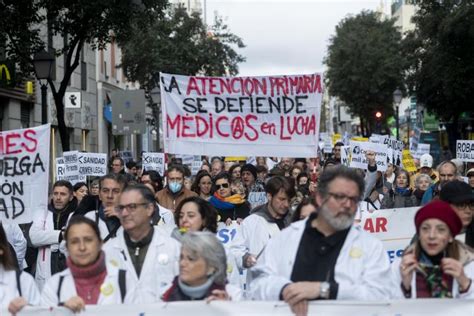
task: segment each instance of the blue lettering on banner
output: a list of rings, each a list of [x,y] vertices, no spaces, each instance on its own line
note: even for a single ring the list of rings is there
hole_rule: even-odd
[[[228,229],[222,229],[219,231],[217,236],[221,243],[226,244],[230,241],[232,241],[234,238],[236,234],[236,230],[235,228],[230,230]]]
[[[388,257],[389,255],[390,263],[392,263],[396,257],[402,257],[403,255],[404,250],[402,249],[398,249],[400,250],[393,250],[387,251]]]

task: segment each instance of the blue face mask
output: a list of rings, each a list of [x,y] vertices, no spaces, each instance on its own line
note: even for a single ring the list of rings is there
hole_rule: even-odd
[[[168,186],[170,190],[172,193],[176,193],[180,191],[182,187],[182,183],[178,182],[170,182]]]

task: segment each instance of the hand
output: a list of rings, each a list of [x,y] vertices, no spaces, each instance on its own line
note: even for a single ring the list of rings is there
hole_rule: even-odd
[[[236,223],[240,225],[242,223],[243,219],[241,218],[237,218],[236,222],[238,222]]]
[[[370,166],[374,166],[376,165],[376,161],[375,159],[376,155],[374,151],[367,151],[366,154],[366,158],[368,162],[369,167]]]
[[[28,303],[25,298],[21,297],[17,297],[10,302],[8,306],[8,310],[13,316],[17,314],[22,308],[28,304]]]
[[[307,300],[303,300],[293,305],[290,305],[291,310],[295,315],[300,316],[306,316],[308,313],[308,302]]]
[[[225,290],[216,290],[218,289],[211,291],[211,295],[206,298],[206,303],[210,303],[212,301],[217,300],[221,300],[226,301],[231,300],[231,298],[227,293]]]
[[[317,188],[317,183],[316,183],[312,181],[311,180],[309,187],[309,191],[312,193],[316,192]]]
[[[85,303],[82,298],[78,296],[75,296],[71,298],[64,303],[64,306],[68,308],[75,313],[78,313],[84,310],[85,308]]]
[[[257,262],[257,260],[255,256],[250,254],[245,258],[244,265],[244,267],[249,268],[253,267]]]
[[[112,206],[108,207],[105,207],[104,209],[104,213],[106,217],[117,217],[117,214],[114,207]]]
[[[319,297],[320,293],[320,282],[298,282],[289,284],[285,287],[282,294],[283,298],[291,307],[293,312],[298,314],[296,310],[300,311],[302,310],[305,312],[301,315],[305,315],[307,312],[307,300],[315,299]],[[302,301],[306,301],[306,307],[301,303]]]
[[[233,219],[229,218],[225,221],[226,226],[228,226],[232,225],[232,220]]]
[[[460,286],[460,290],[466,289],[469,285],[470,279],[465,275],[463,266],[461,262],[452,258],[443,258],[441,261],[441,267],[443,272],[451,276],[456,279]]]
[[[382,190],[384,194],[386,194],[390,191],[389,190],[388,188],[384,186]]]
[[[402,260],[400,266],[400,271],[402,278],[402,283],[405,289],[408,290],[411,288],[411,284],[412,278],[413,273],[418,266],[418,262],[417,261],[414,253],[408,253],[410,254],[405,254],[402,258]]]

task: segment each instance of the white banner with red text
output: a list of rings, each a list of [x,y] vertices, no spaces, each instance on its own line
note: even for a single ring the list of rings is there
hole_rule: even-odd
[[[409,208],[385,209],[369,211],[363,211],[361,214],[361,220],[360,224],[363,228],[365,230],[373,235],[383,242],[385,250],[387,251],[391,263],[396,257],[401,257],[405,248],[409,245],[416,232],[414,221],[415,215],[419,208],[417,207],[411,207]]]
[[[4,131],[0,131],[0,221],[5,222],[26,223],[31,222],[35,216],[35,212],[43,211],[47,208],[48,200],[48,187],[50,152],[50,125],[48,124],[32,128]]]
[[[177,154],[238,156],[242,155],[254,156],[317,157],[321,104],[323,89],[323,77],[320,73],[305,75],[255,77],[190,77],[161,73],[162,122],[164,127],[164,140],[165,152]]]

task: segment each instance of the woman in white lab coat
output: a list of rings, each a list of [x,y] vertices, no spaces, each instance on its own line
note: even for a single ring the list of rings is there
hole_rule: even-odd
[[[40,301],[40,295],[32,276],[25,272],[18,272],[15,268],[15,261],[17,259],[12,256],[3,226],[0,224],[0,311],[7,308],[10,313],[15,314],[21,310],[25,305],[38,305]]]
[[[129,303],[135,303],[134,293],[135,283],[132,278],[128,276],[126,272],[106,263],[105,254],[102,250],[102,242],[98,227],[94,221],[82,216],[76,216],[71,219],[65,232],[64,236],[68,253],[67,264],[67,269],[52,276],[46,283],[41,296],[41,305],[46,306],[64,306],[77,313],[84,309],[86,305],[103,305]]]

